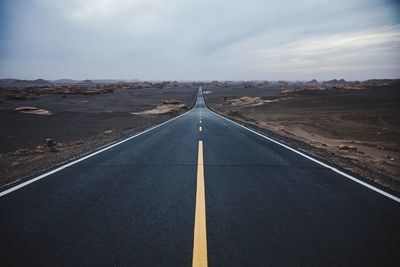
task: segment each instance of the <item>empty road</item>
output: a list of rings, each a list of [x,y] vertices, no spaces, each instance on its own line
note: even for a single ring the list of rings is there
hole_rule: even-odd
[[[400,206],[398,198],[354,181],[323,165],[223,118],[212,112],[205,105],[200,89],[195,107],[187,113],[144,133],[40,177],[35,181],[0,193],[0,266],[192,266],[309,266],[398,266],[400,242]]]

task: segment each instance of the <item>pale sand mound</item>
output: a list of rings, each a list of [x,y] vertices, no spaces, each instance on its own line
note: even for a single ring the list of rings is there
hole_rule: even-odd
[[[180,101],[178,100],[164,100],[162,104],[156,107],[155,109],[147,110],[139,112],[131,112],[131,114],[136,115],[153,115],[170,113],[179,112],[187,109],[186,105]]]
[[[282,100],[282,97],[281,99],[269,100],[264,100],[260,98],[262,97],[251,97],[246,96],[236,99],[228,100],[228,104],[235,106],[242,105],[256,106],[261,105],[265,103],[269,103],[276,102]]]
[[[40,109],[35,107],[30,107],[26,106],[28,107],[19,107],[15,108],[15,111],[23,113],[39,115],[51,115],[53,114],[49,111],[44,109]]]

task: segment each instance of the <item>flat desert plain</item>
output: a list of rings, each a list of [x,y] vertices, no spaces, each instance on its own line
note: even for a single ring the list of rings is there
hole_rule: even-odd
[[[209,107],[222,114],[266,133],[318,157],[338,165],[382,185],[386,186],[398,191],[400,191],[400,81],[392,81],[378,86],[371,85],[356,89],[348,88],[317,88],[293,90],[283,87],[272,87],[268,90],[255,87],[246,88],[242,86],[232,87],[222,87],[210,86],[206,88],[206,99]]]
[[[118,88],[112,89],[113,86],[108,86],[110,90],[93,90],[92,86],[82,87],[77,91],[54,88],[36,89],[28,88],[1,88],[0,93],[0,122],[1,126],[0,137],[0,184],[7,186],[7,184],[29,178],[64,161],[95,149],[116,140],[121,139],[167,120],[186,111],[193,106],[197,93],[198,87],[154,88],[142,88],[128,89]]]

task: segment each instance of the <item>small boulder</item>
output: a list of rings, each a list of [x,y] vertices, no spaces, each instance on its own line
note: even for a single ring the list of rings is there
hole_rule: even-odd
[[[14,154],[15,155],[19,155],[28,153],[28,149],[19,149],[15,151]]]
[[[64,147],[64,144],[59,142],[57,142],[56,145],[56,147],[60,148]]]
[[[38,146],[35,148],[35,152],[38,153],[44,153],[44,146]]]
[[[391,161],[392,161],[396,160],[391,156],[389,155],[385,155],[385,158],[387,158]]]
[[[61,151],[59,149],[53,146],[54,147],[51,147],[50,151],[52,152],[56,152],[54,153]]]
[[[341,150],[348,150],[349,147],[347,145],[341,144],[339,146],[338,144],[338,149]]]
[[[183,103],[181,101],[174,99],[170,99],[172,100],[165,100],[161,103],[168,105],[175,105]]]
[[[55,143],[51,138],[47,138],[46,141],[48,147],[52,147],[56,145],[56,141]]]

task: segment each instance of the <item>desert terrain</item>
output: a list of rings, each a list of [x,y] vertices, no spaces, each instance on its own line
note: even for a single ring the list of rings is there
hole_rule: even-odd
[[[43,80],[30,81],[8,80],[2,80],[0,84],[0,121],[2,126],[0,133],[0,185],[7,186],[11,183],[25,179],[63,162],[130,135],[160,123],[184,112],[193,106],[199,85],[167,82],[161,83],[110,83],[86,81],[80,82],[62,81],[54,84]]]
[[[342,80],[319,82],[314,80],[307,82],[266,81],[181,83],[175,82],[123,82],[103,80],[95,81],[84,81],[62,80],[50,82],[44,80],[26,81],[6,79],[0,81],[0,121],[2,128],[0,135],[0,184],[4,186],[30,177],[63,162],[167,120],[190,109],[194,103],[198,87],[202,86],[205,92],[207,104],[210,108],[322,159],[344,168],[382,185],[400,191],[400,112],[398,108],[400,104],[400,80],[371,80],[363,82],[349,82]]]
[[[218,83],[211,84],[205,88],[207,104],[210,108],[235,120],[246,124],[254,128],[313,155],[360,175],[377,183],[398,191],[400,190],[400,80],[373,80],[362,82],[347,82],[343,80],[335,80],[327,82],[318,82],[314,80],[309,82],[283,82],[230,84]]]

